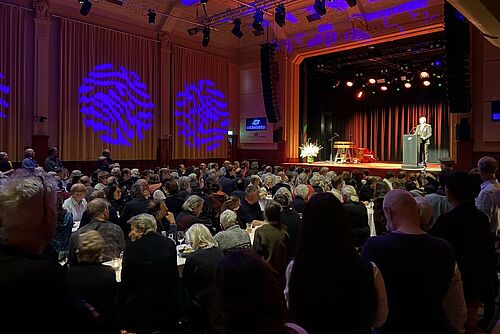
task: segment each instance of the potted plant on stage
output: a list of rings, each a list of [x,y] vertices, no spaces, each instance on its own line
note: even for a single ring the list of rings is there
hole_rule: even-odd
[[[323,147],[319,145],[318,144],[316,140],[316,143],[310,143],[309,138],[306,143],[301,145],[300,148],[300,157],[302,158],[306,158],[308,163],[310,163],[314,162],[314,158],[319,154],[319,152]]]

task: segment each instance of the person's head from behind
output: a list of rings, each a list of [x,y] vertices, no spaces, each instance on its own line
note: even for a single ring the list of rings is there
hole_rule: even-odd
[[[497,161],[494,157],[486,156],[481,158],[478,162],[478,169],[482,179],[486,181],[489,180],[495,179],[495,173],[498,167]]]
[[[387,173],[386,171],[385,177],[387,180],[392,181],[393,181],[395,176],[394,173],[395,172],[389,171]]]
[[[203,198],[200,197],[196,195],[190,195],[186,200],[182,206],[183,210],[191,213],[192,214],[197,217],[201,214],[203,207],[204,202]]]
[[[266,222],[267,222],[273,225],[279,225],[281,220],[281,210],[282,208],[280,204],[274,200],[268,202],[265,207],[264,210],[264,215]]]
[[[71,197],[78,203],[79,203],[84,199],[86,194],[86,190],[85,185],[84,185],[81,183],[76,183],[72,185],[70,190],[71,192]]]
[[[278,189],[273,197],[280,196],[278,195],[283,195],[287,197],[288,198],[288,202],[291,203],[293,199],[291,192],[286,187],[282,187]],[[289,204],[285,206],[285,207],[289,205]]]
[[[106,243],[100,233],[94,230],[89,230],[89,231],[82,233],[78,235],[78,246],[76,252],[78,262],[83,263],[100,263],[102,258],[102,252]]]
[[[334,176],[331,181],[332,187],[334,189],[341,190],[343,183],[343,178],[340,176]]]
[[[108,203],[105,199],[101,198],[93,198],[88,204],[87,209],[89,216],[94,220],[106,221],[109,217],[109,210]]]
[[[286,319],[286,307],[279,281],[279,276],[270,266],[259,258],[254,252],[242,250],[230,251],[219,263],[216,273],[216,295],[215,300],[217,320],[225,329],[225,333],[230,334],[276,334],[283,334],[283,324]],[[258,314],[252,321],[248,321],[249,315]]]
[[[235,185],[236,190],[243,191],[245,191],[246,187],[246,183],[244,179],[242,178],[240,178],[236,180]]]
[[[228,200],[227,199],[223,205],[223,209],[227,209],[235,212],[240,208],[241,204],[241,200],[240,196],[236,195],[231,195]]]
[[[149,201],[146,212],[147,213],[155,217],[156,221],[158,222],[165,218],[168,212],[168,208],[163,200],[154,199]]]
[[[80,176],[79,182],[82,184],[86,187],[90,187],[91,185],[91,181],[89,177],[85,175],[81,177]]]
[[[210,232],[206,226],[202,224],[194,224],[186,231],[186,237],[189,243],[194,250],[201,249],[205,249],[215,247],[217,246],[217,242],[213,238]]]
[[[347,185],[342,188],[343,201],[344,203],[348,203],[352,202],[357,203],[359,202],[359,198],[357,194],[356,190],[353,186],[349,185]]]
[[[276,195],[272,198],[283,208],[289,208],[291,202],[291,198],[290,198],[284,194],[274,194]]]
[[[395,231],[408,228],[413,229],[418,228],[419,224],[419,214],[417,204],[413,196],[408,191],[401,189],[392,190],[387,193],[384,198],[383,205],[384,213],[387,220],[387,224],[390,231]]]
[[[251,184],[249,185],[248,185],[245,191],[246,195],[245,198],[248,203],[253,204],[258,202],[259,198],[259,188]]]
[[[295,189],[295,193],[296,197],[300,197],[301,198],[305,201],[307,202],[309,199],[309,188],[304,184],[299,184]]]
[[[227,209],[220,214],[219,220],[220,218],[220,223],[222,230],[226,230],[231,227],[236,225],[237,223],[237,215],[234,211]]]
[[[9,178],[0,179],[0,237],[4,244],[11,245],[28,253],[41,254],[46,244],[53,239],[57,223],[56,192],[57,188],[53,178],[44,174],[40,174],[35,176],[22,171],[18,171]]]
[[[447,175],[446,180],[446,194],[448,199],[451,204],[455,205],[462,202],[470,202],[474,201],[475,196],[477,192],[475,188],[475,184],[473,181],[473,177],[465,172],[452,172]]]
[[[140,214],[133,217],[128,220],[128,224],[130,224],[131,229],[129,235],[132,241],[136,241],[143,237],[146,233],[152,233],[156,232],[157,228],[157,223],[154,217],[150,214],[144,213],[145,214]]]
[[[417,204],[419,216],[419,223],[422,230],[427,231],[429,230],[433,222],[433,207],[431,203],[424,197],[415,197],[415,200]]]

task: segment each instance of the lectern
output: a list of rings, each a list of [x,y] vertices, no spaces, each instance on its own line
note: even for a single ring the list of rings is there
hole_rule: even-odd
[[[402,169],[421,169],[418,165],[419,141],[419,136],[416,134],[405,134],[403,138],[403,162]]]

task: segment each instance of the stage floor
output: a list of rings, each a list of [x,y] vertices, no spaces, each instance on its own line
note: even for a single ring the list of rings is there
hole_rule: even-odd
[[[327,162],[300,163],[285,163],[282,165],[289,166],[293,165],[296,166],[311,168],[315,168],[328,167],[329,169],[335,171],[338,175],[338,172],[358,170],[369,170],[371,175],[374,175],[383,177],[387,171],[392,171],[396,173],[402,170],[405,170],[410,173],[415,172],[425,171],[438,172],[440,171],[440,163],[429,163],[426,168],[416,169],[402,169],[402,163],[392,162],[384,162],[362,163],[334,163],[326,161]]]

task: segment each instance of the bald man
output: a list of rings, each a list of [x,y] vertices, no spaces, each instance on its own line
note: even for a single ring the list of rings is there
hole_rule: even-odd
[[[390,233],[368,239],[363,249],[362,255],[364,259],[375,263],[380,269],[385,281],[390,311],[386,322],[380,329],[385,334],[442,334],[449,333],[450,326],[459,331],[463,330],[466,318],[465,306],[459,273],[456,266],[452,247],[447,241],[430,236],[421,229],[419,212],[416,201],[410,193],[402,189],[389,191],[384,199],[383,206]],[[446,301],[446,312],[443,306]],[[456,300],[451,299],[458,296]]]

